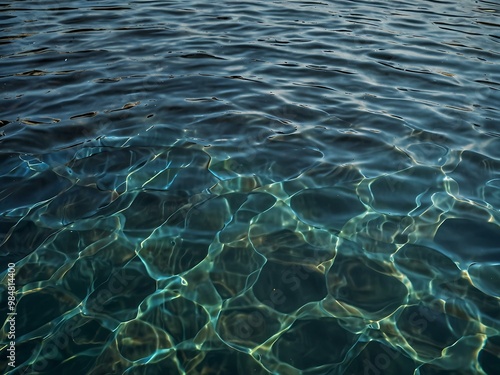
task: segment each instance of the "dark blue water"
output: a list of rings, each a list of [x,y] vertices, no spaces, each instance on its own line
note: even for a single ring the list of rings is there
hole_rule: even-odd
[[[0,319],[0,371],[9,374],[307,374],[488,375],[500,373],[500,351],[500,5],[494,1],[178,1],[39,1],[0,2]],[[15,284],[15,309],[10,311],[9,286]]]

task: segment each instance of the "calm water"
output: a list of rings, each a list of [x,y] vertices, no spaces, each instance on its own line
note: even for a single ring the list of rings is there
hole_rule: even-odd
[[[499,374],[500,358],[500,4],[495,1],[197,1],[39,1],[3,1],[0,6],[0,223],[1,318],[0,371],[10,374],[243,374],[369,375]],[[16,312],[15,327],[15,369],[8,365],[8,263],[15,263]]]

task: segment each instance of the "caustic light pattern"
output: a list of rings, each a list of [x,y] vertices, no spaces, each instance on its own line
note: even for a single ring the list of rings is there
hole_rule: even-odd
[[[1,200],[3,212],[23,216],[21,220],[3,218],[3,227],[11,229],[3,247],[17,267],[17,349],[20,373],[69,373],[110,374],[201,373],[358,374],[362,373],[413,374],[417,367],[421,374],[462,373],[487,373],[498,365],[499,334],[498,265],[494,263],[498,253],[499,227],[487,206],[488,195],[481,196],[484,206],[454,195],[458,183],[439,168],[409,167],[384,177],[365,178],[357,168],[330,165],[270,164],[266,179],[230,171],[225,160],[210,156],[208,149],[186,142],[175,147],[148,149],[141,147],[114,148],[109,145],[82,149],[82,154],[62,166],[50,159],[26,160],[10,155],[12,187],[9,198]],[[16,194],[23,194],[25,207],[8,208]],[[463,162],[474,162],[476,155],[464,152],[455,172]],[[33,253],[19,253],[20,243],[29,243]],[[400,193],[402,204],[391,207],[390,200]],[[34,180],[40,181],[41,190],[30,189]],[[23,174],[23,184],[15,183],[15,175]],[[54,182],[65,187],[62,192],[54,189]],[[395,157],[406,157],[393,151]]]

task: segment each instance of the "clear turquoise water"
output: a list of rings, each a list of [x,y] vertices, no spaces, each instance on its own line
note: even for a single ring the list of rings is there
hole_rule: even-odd
[[[10,374],[385,374],[498,374],[500,355],[500,9],[495,1],[219,1],[13,1],[0,3],[0,227],[1,315],[0,371]],[[8,367],[7,264],[16,263],[16,368]]]

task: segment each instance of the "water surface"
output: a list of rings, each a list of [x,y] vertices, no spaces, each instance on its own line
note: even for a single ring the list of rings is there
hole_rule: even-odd
[[[0,311],[3,323],[0,368],[7,374],[399,374],[495,374],[500,365],[500,90],[500,7],[495,1],[226,1],[220,2],[135,0],[124,2],[82,1],[15,1],[0,3],[0,255],[2,278]],[[7,264],[16,263],[16,369],[7,366]]]

